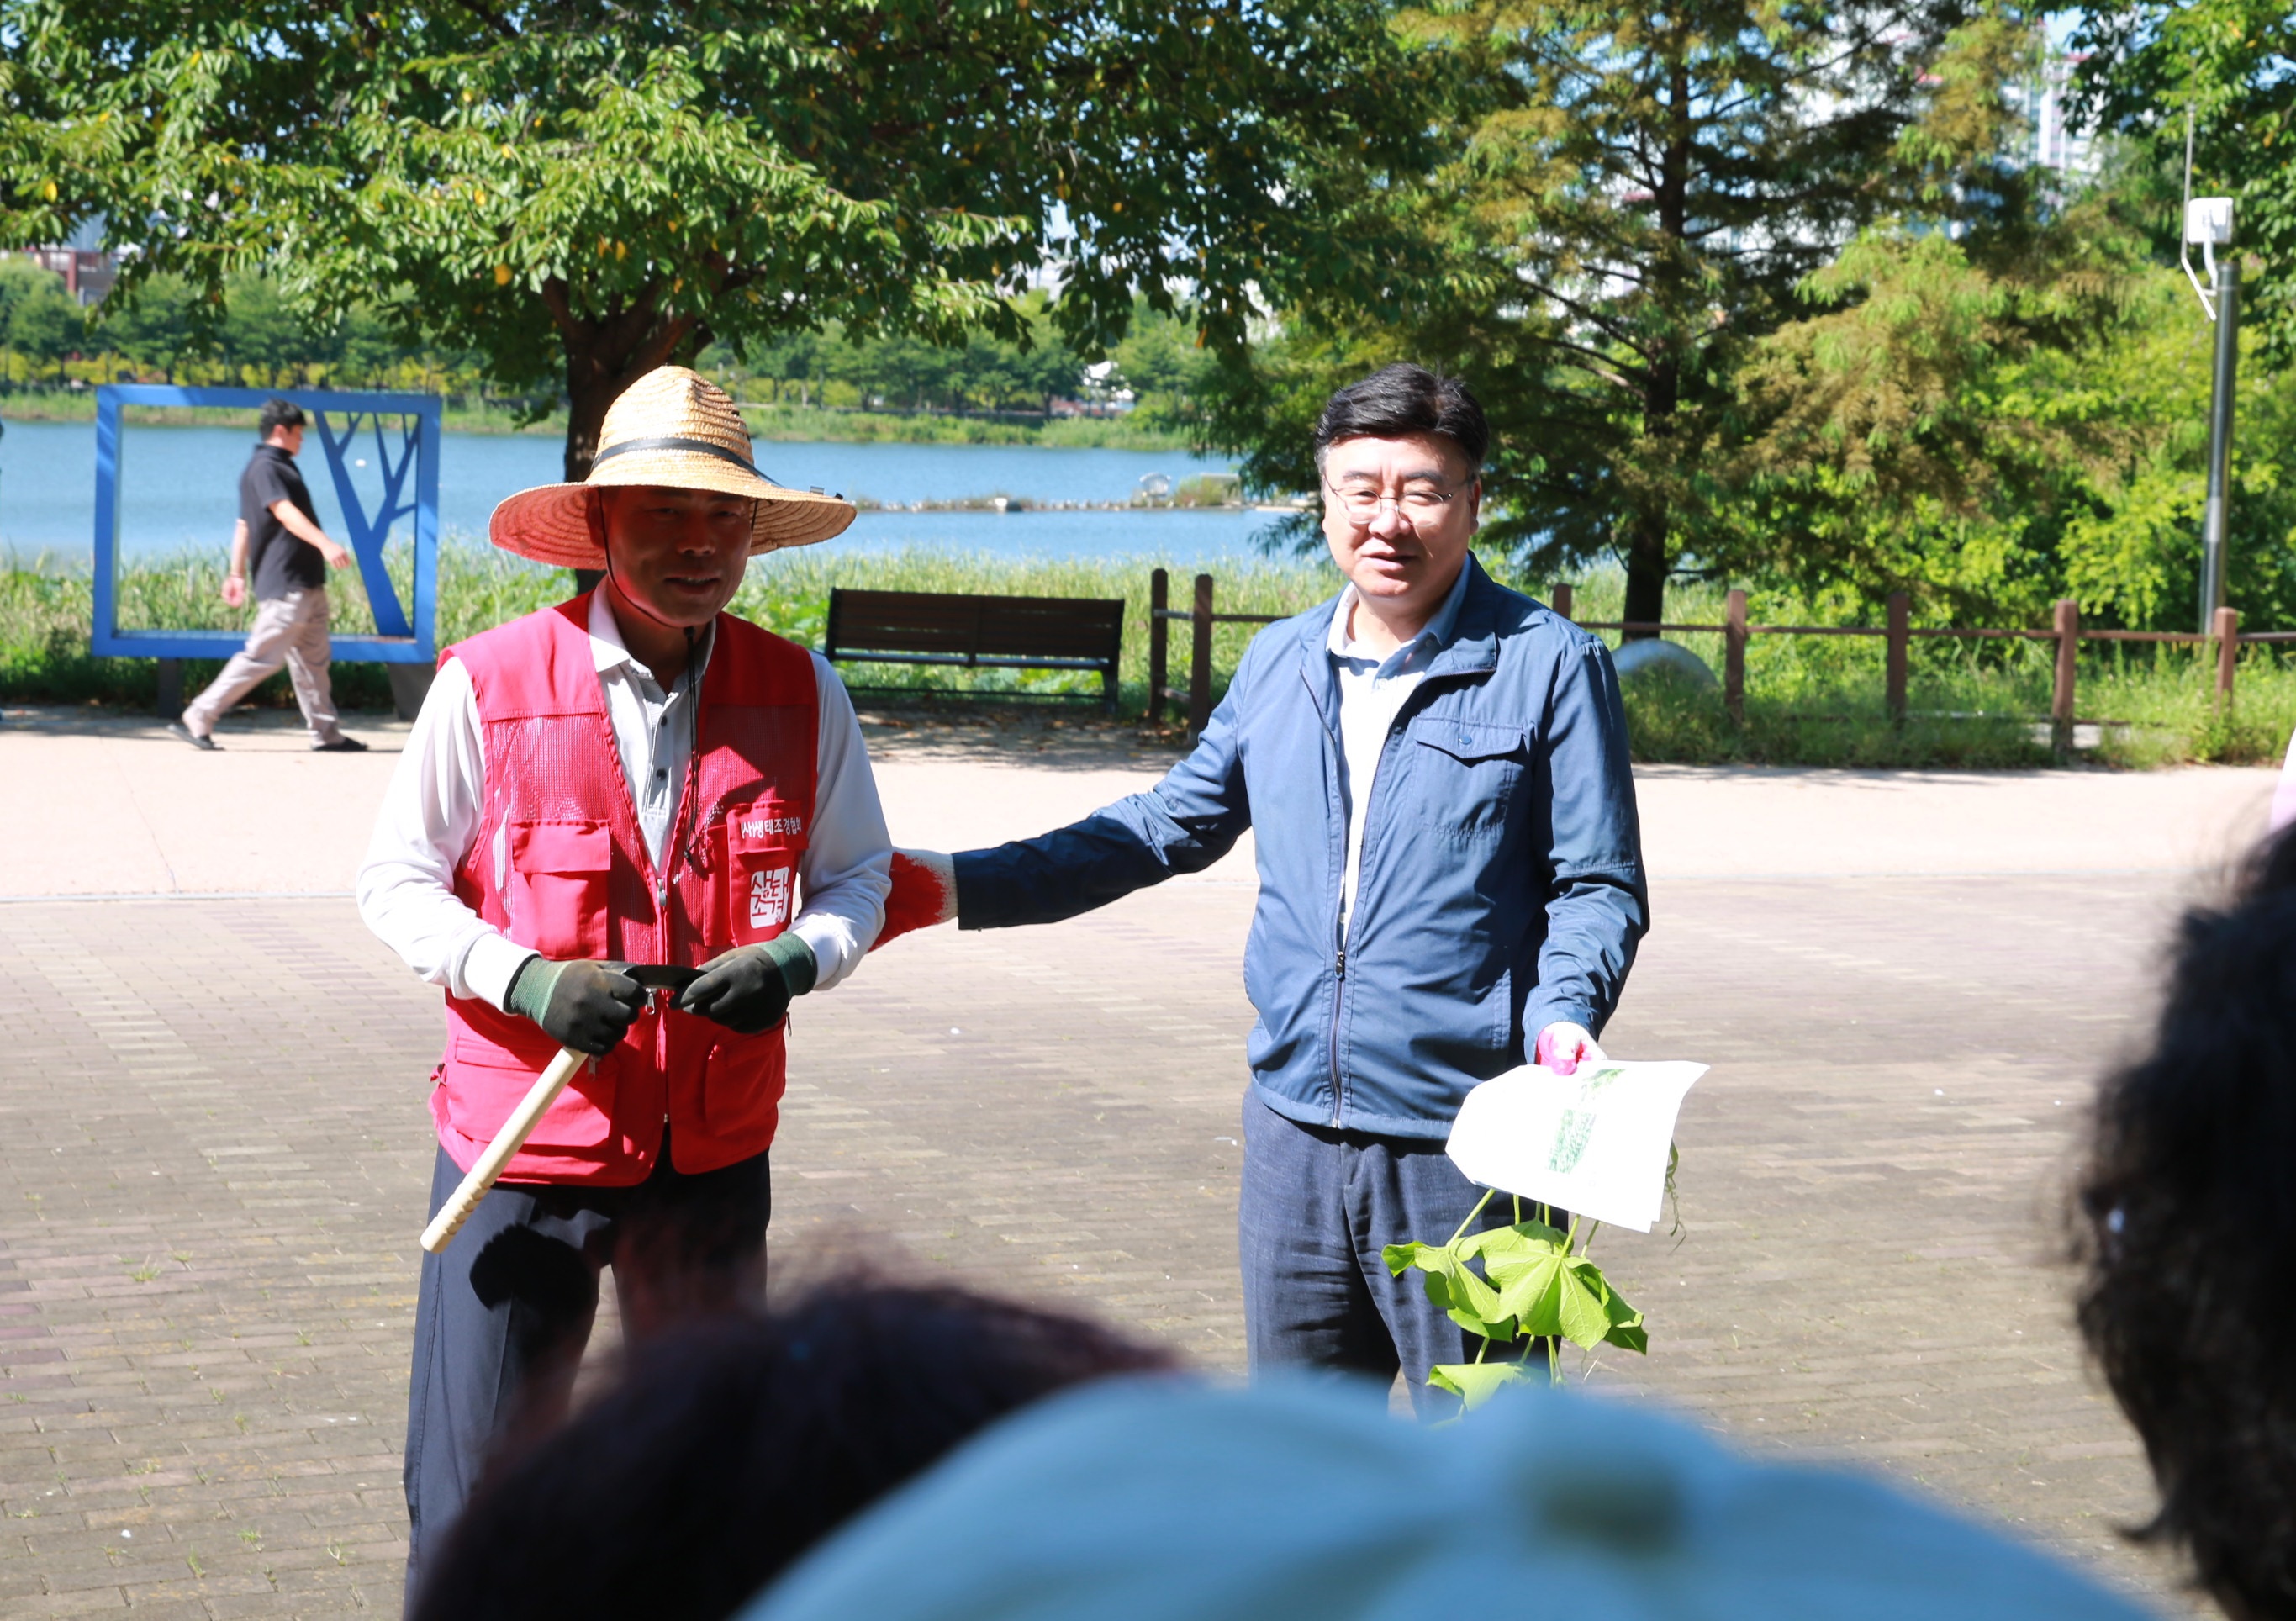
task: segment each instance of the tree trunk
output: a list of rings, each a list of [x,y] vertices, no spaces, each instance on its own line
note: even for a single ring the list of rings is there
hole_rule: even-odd
[[[1685,304],[1677,252],[1689,227],[1689,176],[1694,151],[1692,87],[1687,62],[1689,37],[1686,21],[1675,25],[1668,86],[1669,127],[1654,199],[1660,232],[1676,251],[1666,254],[1652,269],[1660,309],[1678,318]],[[1661,506],[1642,505],[1632,510],[1623,523],[1627,576],[1622,618],[1653,625],[1663,620],[1671,525],[1669,512]],[[1682,348],[1678,333],[1664,332],[1648,365],[1639,452],[1647,464],[1665,465],[1672,458],[1669,442],[1677,431],[1683,382]],[[1622,632],[1625,640],[1656,637],[1659,631]]]
[[[543,297],[561,336],[570,415],[562,455],[563,478],[569,483],[586,480],[597,449],[604,415],[611,405],[639,377],[706,345],[709,333],[688,318],[663,319],[651,294],[604,318],[590,319],[572,315],[562,282],[546,283]],[[603,571],[575,569],[578,590],[593,589]]]
[[[1625,621],[1654,624],[1662,620],[1668,571],[1668,525],[1663,513],[1636,512],[1629,517],[1624,529],[1626,577],[1622,618]],[[1623,641],[1657,636],[1656,630],[1629,630],[1621,633]]]
[[[570,347],[567,367],[570,418],[562,454],[562,476],[566,482],[580,482],[587,478],[597,447],[604,413],[627,386],[627,380],[607,373],[590,357],[577,357]]]

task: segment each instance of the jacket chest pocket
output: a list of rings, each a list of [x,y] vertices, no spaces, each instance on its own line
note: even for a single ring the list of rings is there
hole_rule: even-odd
[[[795,803],[770,795],[750,805],[730,808],[725,821],[726,927],[734,946],[745,946],[771,940],[784,931],[793,913],[798,864],[807,847],[806,815]]]
[[[504,897],[511,923],[510,937],[554,961],[603,958],[607,954],[609,881],[612,860],[611,839],[603,820],[513,822],[509,828],[509,894]]]
[[[1530,731],[1527,726],[1423,716],[1412,722],[1407,733],[1414,800],[1422,824],[1439,832],[1475,839],[1495,836],[1504,828],[1529,759]]]

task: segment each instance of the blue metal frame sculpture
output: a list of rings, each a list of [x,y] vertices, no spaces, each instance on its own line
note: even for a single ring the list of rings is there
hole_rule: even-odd
[[[285,397],[311,413],[377,626],[377,634],[332,636],[334,659],[422,665],[434,664],[441,400],[430,395],[110,384],[98,389],[93,653],[102,656],[226,659],[245,641],[240,631],[120,630],[117,625],[117,566],[122,406],[258,407],[272,397]],[[352,481],[345,456],[365,419],[371,418],[383,487],[381,512],[369,516]],[[401,604],[386,570],[383,550],[393,524],[411,513],[414,519],[413,604]],[[381,419],[394,414],[403,419],[395,458]],[[410,468],[414,476],[413,495],[406,494]],[[343,417],[337,432],[329,413]]]

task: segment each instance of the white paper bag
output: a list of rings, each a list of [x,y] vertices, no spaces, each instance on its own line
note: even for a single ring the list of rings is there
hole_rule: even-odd
[[[1688,1061],[1627,1062],[1581,1063],[1571,1077],[1528,1065],[1477,1085],[1464,1102],[1447,1142],[1448,1155],[1471,1181],[1603,1222],[1648,1232],[1660,1214],[1676,1121],[1685,1093],[1709,1067]]]

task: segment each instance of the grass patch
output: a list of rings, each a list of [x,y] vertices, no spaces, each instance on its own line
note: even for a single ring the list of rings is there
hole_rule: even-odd
[[[745,405],[743,416],[756,439],[782,442],[998,445],[1185,452],[1190,447],[1185,435],[1125,417],[1073,418],[955,416],[937,413],[842,410],[790,405]],[[96,390],[87,388],[21,390],[0,396],[0,418],[24,422],[93,422],[96,416]],[[473,404],[444,408],[441,424],[446,430],[492,434],[521,433],[563,440],[568,419],[560,412],[535,422],[522,422],[511,405]],[[122,408],[126,423],[139,426],[215,425],[214,408],[131,405]],[[243,414],[250,426],[255,413],[250,407]]]
[[[1646,676],[1628,684],[1626,700],[1635,758],[1643,762],[1961,769],[2031,767],[2052,758],[2034,725],[2047,716],[2054,648],[2046,643],[1916,641],[1912,651],[1907,720],[1894,724],[1884,711],[1882,639],[1761,636],[1749,643],[1746,721],[1738,725],[1724,711],[1719,690]],[[2243,652],[2233,708],[2220,714],[2214,700],[2212,655],[2202,651],[2095,643],[2082,657],[2079,713],[2112,723],[2087,760],[2114,767],[2277,763],[2296,725],[2296,664],[2274,648]],[[1128,715],[1145,712],[1148,649],[1147,597],[1153,555],[1086,560],[1002,560],[922,549],[888,553],[840,552],[833,545],[770,555],[753,563],[733,610],[806,646],[821,645],[832,587],[1124,599],[1127,605],[1119,702]],[[154,661],[89,655],[92,593],[86,574],[37,562],[0,570],[0,700],[151,707],[156,697]],[[458,536],[440,546],[440,642],[448,643],[565,597],[569,577]],[[252,615],[220,602],[221,554],[185,554],[125,569],[119,585],[123,626],[242,630]],[[1339,582],[1327,561],[1288,558],[1226,564],[1215,570],[1221,610],[1290,615],[1328,599]],[[1055,672],[969,672],[946,667],[848,665],[851,684],[923,694],[964,687],[1021,694],[1097,694],[1096,676]],[[338,700],[349,709],[388,710],[390,699],[381,665],[346,662],[334,667]],[[1756,623],[1856,622],[1827,604],[1765,598],[1753,605]],[[1671,593],[1669,619],[1718,624],[1723,592],[1694,583]],[[337,631],[370,631],[373,620],[355,572],[334,577]],[[1620,581],[1600,576],[1577,584],[1576,612],[1587,620],[1617,618]],[[1256,626],[1220,626],[1214,634],[1215,692],[1223,692]],[[1719,673],[1723,656],[1718,632],[1674,636]],[[1190,632],[1172,626],[1170,680],[1185,683]],[[292,693],[283,675],[258,692],[256,702],[290,708]],[[220,660],[187,660],[187,692],[210,680]],[[1173,603],[1185,604],[1193,568],[1173,566]],[[407,559],[392,560],[404,599]]]
[[[91,389],[16,391],[0,396],[0,417],[8,421],[93,423],[96,418],[96,390]],[[561,413],[535,423],[522,423],[511,405],[480,404],[445,407],[441,425],[447,430],[486,434],[528,434],[563,440],[567,419]],[[217,426],[217,411],[232,410],[251,432],[257,421],[255,407],[185,407],[131,405],[122,407],[122,420],[128,426]]]
[[[743,416],[754,437],[766,441],[1027,446],[1183,452],[1190,448],[1185,435],[1122,417],[1039,418],[1024,415],[987,417],[828,409],[818,406],[744,404]]]
[[[2047,765],[2054,757],[2035,727],[2049,716],[2055,648],[2051,643],[1916,639],[1910,649],[1906,721],[1893,723],[1884,707],[1886,644],[1882,638],[1757,635],[1747,643],[1745,723],[1734,725],[1725,711],[1719,689],[1645,676],[1628,684],[1626,700],[1635,758],[1647,762],[1882,768],[1994,769]],[[2296,724],[2296,665],[2275,648],[2250,647],[2240,655],[2234,706],[2220,714],[2214,698],[2214,650],[2085,643],[2076,684],[2078,716],[2107,723],[2099,745],[2080,757],[2090,763],[2128,769],[2195,764],[2278,764]],[[1749,603],[1753,623],[1824,625],[1872,623],[1842,603],[1756,594]],[[1724,586],[1689,581],[1669,589],[1669,622],[1719,624],[1724,616]],[[1589,621],[1620,618],[1623,577],[1610,572],[1575,583],[1574,614]],[[1723,636],[1717,632],[1670,634],[1721,675]]]
[[[927,548],[886,553],[839,552],[833,545],[770,554],[753,562],[732,610],[809,648],[822,645],[832,587],[1124,599],[1127,604],[1119,704],[1128,714],[1145,712],[1150,572],[1163,560],[1150,556],[1068,561],[976,558]],[[0,570],[0,700],[149,707],[157,700],[154,660],[97,658],[88,652],[94,595],[87,575],[37,561]],[[439,548],[439,640],[442,645],[563,599],[571,588],[567,573],[541,568],[464,538],[451,538]],[[119,615],[122,627],[244,630],[253,609],[233,610],[219,600],[223,556],[198,553],[155,560],[121,570]],[[1337,589],[1337,576],[1326,561],[1285,560],[1233,564],[1218,572],[1222,611],[1291,614],[1327,598]],[[1096,675],[1062,672],[965,671],[948,667],[847,665],[842,671],[854,684],[930,693],[963,687],[1017,693],[1097,695]],[[344,708],[388,709],[391,700],[381,665],[340,662],[332,668],[337,700]],[[331,577],[337,634],[371,633],[373,618],[355,570]],[[1215,630],[1215,684],[1222,691],[1254,627],[1224,625]],[[253,701],[274,708],[293,705],[284,673],[258,691]],[[211,680],[222,660],[186,660],[186,693]],[[1173,673],[1185,681],[1188,630],[1174,626]],[[408,556],[390,559],[400,599],[409,596]],[[1172,565],[1175,600],[1185,600],[1193,569]]]

